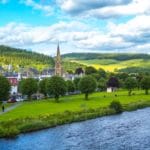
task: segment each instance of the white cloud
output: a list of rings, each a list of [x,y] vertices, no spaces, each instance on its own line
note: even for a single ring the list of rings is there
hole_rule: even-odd
[[[99,29],[94,29],[88,25],[77,21],[73,21],[69,23],[67,22],[60,22],[56,24],[49,26],[38,26],[36,27],[24,24],[11,23],[3,27],[0,27],[0,44],[10,45],[11,46],[27,48],[31,48],[37,51],[37,49],[44,50],[39,52],[48,53],[47,48],[52,49],[50,48],[56,46],[58,39],[62,44],[64,48],[63,53],[82,50],[87,51],[93,51],[118,52],[143,52],[150,53],[150,43],[149,45],[150,38],[150,16],[146,15],[140,15],[142,16],[137,16],[131,20],[125,23],[116,24],[112,23],[109,23],[106,28],[107,28],[107,32],[103,32]],[[50,52],[53,53],[55,52]]]
[[[85,17],[89,17],[106,18],[115,17],[119,16],[130,15],[145,14],[149,14],[150,12],[150,1],[148,0],[102,0],[96,1],[80,0],[57,0],[58,2],[58,4],[62,10],[70,14],[71,15],[81,15]]]

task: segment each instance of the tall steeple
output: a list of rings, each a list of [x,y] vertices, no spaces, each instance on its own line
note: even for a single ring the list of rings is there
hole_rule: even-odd
[[[57,49],[57,54],[55,62],[55,75],[62,76],[63,73],[62,68],[61,62],[61,58],[60,51],[59,44],[58,42]]]

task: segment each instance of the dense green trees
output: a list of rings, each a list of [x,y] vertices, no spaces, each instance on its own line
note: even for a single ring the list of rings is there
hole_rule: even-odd
[[[89,92],[90,93],[94,92],[97,86],[96,84],[96,80],[91,76],[87,75],[83,77],[82,77],[79,83],[79,88],[81,92],[85,94],[85,100],[89,100],[88,99]]]
[[[148,93],[149,88],[150,90],[150,77],[148,76],[144,77],[141,81],[141,86],[145,91],[146,96]]]
[[[114,75],[113,77],[110,77],[107,83],[107,86],[110,87],[119,88],[119,82],[118,77],[117,79]]]
[[[47,95],[47,89],[46,84],[48,80],[49,79],[46,78],[42,79],[39,83],[39,92],[43,94],[44,94],[45,98]]]
[[[79,90],[79,85],[78,87],[79,83],[79,82],[81,78],[78,77],[73,80],[75,86],[75,90]]]
[[[128,77],[125,81],[125,87],[128,91],[128,95],[130,96],[132,91],[136,86],[137,88],[137,83],[136,79],[132,77]]]
[[[22,79],[24,80],[20,81],[19,86],[20,91],[23,95],[27,95],[30,100],[32,95],[32,94],[36,93],[38,89],[38,87],[37,80],[36,80],[32,78],[28,78],[26,79]]]
[[[6,77],[0,76],[0,101],[3,101],[8,99],[10,90],[11,88],[10,84],[8,80],[9,79],[4,78]]]
[[[86,75],[90,75],[94,73],[97,73],[97,71],[94,67],[90,66],[85,68],[85,73]]]
[[[107,87],[106,84],[106,80],[103,78],[101,78],[98,82],[98,87],[99,91],[105,91]]]
[[[75,91],[75,87],[74,83],[70,80],[68,80],[66,81],[67,87],[67,91],[68,93],[73,92]]]
[[[65,94],[67,90],[67,86],[65,81],[62,77],[56,76],[54,76],[50,78],[47,80],[46,88],[47,86],[47,92],[49,95],[54,96],[56,102],[59,102],[59,97],[65,95]]]

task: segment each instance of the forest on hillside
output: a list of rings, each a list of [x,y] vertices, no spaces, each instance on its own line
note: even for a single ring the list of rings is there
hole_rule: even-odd
[[[35,52],[29,51],[23,49],[19,49],[6,46],[0,45],[0,68],[7,70],[9,65],[11,65],[14,71],[18,71],[19,68],[34,68],[38,70],[39,71],[41,71],[46,68],[54,68],[54,59],[56,59],[47,55],[41,54]],[[74,71],[77,67],[83,67],[85,66],[74,62],[64,61],[63,62],[63,68],[65,71],[70,70]]]
[[[67,54],[64,54],[63,57],[64,58],[76,59],[83,60],[99,59],[113,59],[115,60],[122,61],[136,59],[141,59],[150,60],[150,55],[146,54],[140,54],[134,53],[136,54],[130,53],[106,53],[108,54],[104,53],[71,53]]]

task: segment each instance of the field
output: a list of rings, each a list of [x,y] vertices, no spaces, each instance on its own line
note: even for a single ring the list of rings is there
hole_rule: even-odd
[[[97,59],[83,60],[75,59],[77,60],[73,59],[75,60],[71,60],[69,61],[74,62],[88,66],[92,66],[96,68],[96,69],[101,68],[102,68],[107,71],[113,72],[120,69],[130,67],[150,67],[150,61],[148,60],[140,59],[136,59],[121,61],[113,59]]]
[[[84,95],[78,95],[68,96],[62,97],[60,103],[55,103],[53,99],[37,101],[26,102],[22,102],[22,105],[19,106],[13,110],[2,115],[0,115],[0,121],[5,121],[13,119],[31,117],[37,117],[40,115],[44,116],[45,115],[50,114],[54,114],[61,113],[65,111],[74,111],[72,112],[79,111],[85,109],[104,107],[107,107],[110,103],[112,100],[116,100],[120,101],[122,105],[141,101],[150,101],[150,97],[148,95],[144,95],[144,91],[134,91],[134,94],[136,95],[129,96],[127,95],[127,91],[120,91],[112,93],[100,92],[94,93],[89,96],[89,100],[88,101],[84,100]],[[115,96],[117,93],[117,97]],[[104,96],[105,94],[105,98]]]

